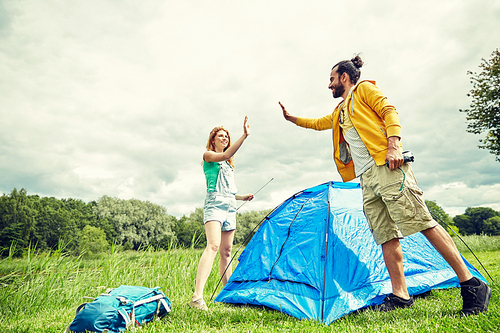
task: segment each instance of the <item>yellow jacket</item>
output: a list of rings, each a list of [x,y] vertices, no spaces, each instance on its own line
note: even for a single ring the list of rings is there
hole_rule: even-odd
[[[376,85],[375,81],[369,81],[365,80],[358,83],[346,99],[345,104],[348,108],[344,111],[349,113],[350,119],[368,150],[377,165],[384,165],[388,147],[387,138],[393,136],[401,137],[400,132],[401,129],[398,114],[394,106],[389,103],[381,91]],[[305,118],[299,117],[297,120],[297,126],[319,130],[333,129],[334,159],[338,170],[344,182],[350,181],[355,178],[354,164],[350,157],[349,153],[345,151],[346,146],[339,120],[342,101],[338,104],[333,113],[321,118]]]

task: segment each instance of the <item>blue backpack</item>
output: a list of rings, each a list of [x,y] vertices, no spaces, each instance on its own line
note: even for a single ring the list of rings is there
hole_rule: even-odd
[[[111,332],[123,332],[127,329],[133,329],[138,326],[151,321],[156,318],[161,318],[171,311],[171,302],[160,289],[160,287],[150,288],[138,286],[131,286],[123,285],[117,288],[108,290],[106,294],[102,294],[91,302],[82,304],[76,310],[75,318],[64,332],[75,332],[79,333],[92,332],[102,333]]]

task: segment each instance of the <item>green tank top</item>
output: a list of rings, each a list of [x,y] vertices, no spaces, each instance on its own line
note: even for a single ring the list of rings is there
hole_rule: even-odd
[[[215,192],[226,195],[233,195],[237,193],[237,189],[235,185],[234,178],[234,172],[232,167],[227,161],[221,162],[207,162],[203,161],[203,169],[205,174],[207,187],[207,192]]]
[[[203,170],[206,178],[207,192],[214,192],[216,188],[218,175],[219,173],[220,168],[220,164],[219,163],[211,162],[207,162],[203,161]]]

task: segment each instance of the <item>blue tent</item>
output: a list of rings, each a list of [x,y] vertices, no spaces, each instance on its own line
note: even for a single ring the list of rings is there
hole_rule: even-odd
[[[219,302],[265,306],[302,319],[312,319],[328,324],[341,317],[360,308],[382,303],[385,295],[391,293],[391,285],[380,247],[374,242],[362,209],[362,193],[358,183],[329,182],[302,191],[292,196],[268,215],[239,258],[239,263],[227,284],[214,300]],[[458,287],[459,283],[455,273],[420,232],[401,240],[407,286],[412,296],[434,289]],[[472,274],[485,281],[481,274],[471,265],[466,262]]]

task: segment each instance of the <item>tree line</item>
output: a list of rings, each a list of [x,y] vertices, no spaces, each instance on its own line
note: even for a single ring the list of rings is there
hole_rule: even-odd
[[[59,199],[52,197],[41,197],[37,195],[29,195],[25,189],[14,189],[11,193],[1,195],[0,200],[0,255],[7,255],[12,248],[23,249],[36,247],[38,251],[55,250],[64,246],[65,251],[76,254],[83,253],[97,253],[105,251],[113,246],[126,250],[137,250],[142,247],[152,246],[165,249],[174,246],[201,248],[206,246],[205,232],[202,221],[202,209],[198,208],[188,217],[184,216],[179,219],[168,214],[165,207],[146,201],[131,199],[127,200],[105,196],[87,203],[78,199]],[[236,244],[241,243],[247,235],[264,217],[269,211],[238,213],[238,226],[234,240]],[[18,250],[17,255],[23,255]]]
[[[465,210],[464,214],[457,215],[452,218],[440,207],[433,201],[426,200],[425,202],[433,217],[448,230],[451,235],[455,234],[450,228],[462,235],[479,235],[483,234],[492,236],[496,236],[500,235],[500,212],[488,207],[470,207]]]
[[[61,248],[72,254],[104,252],[113,246],[126,250],[135,250],[149,246],[166,249],[173,246],[188,248],[205,248],[206,242],[202,208],[197,208],[188,216],[177,218],[168,214],[165,207],[146,201],[131,199],[127,200],[105,196],[87,203],[77,199],[59,199],[52,197],[41,197],[37,195],[28,195],[26,189],[14,190],[9,194],[3,194],[0,198],[0,255],[6,255],[14,248],[19,250],[36,247],[39,251],[55,250]],[[480,207],[468,208],[463,215],[457,215],[453,219],[433,201],[426,201],[426,205],[439,222],[463,235],[477,234],[500,235],[500,213],[490,208]],[[243,244],[250,240],[259,224],[271,210],[243,212],[237,214],[238,225],[234,239],[234,244]],[[23,255],[18,250],[17,255]]]

